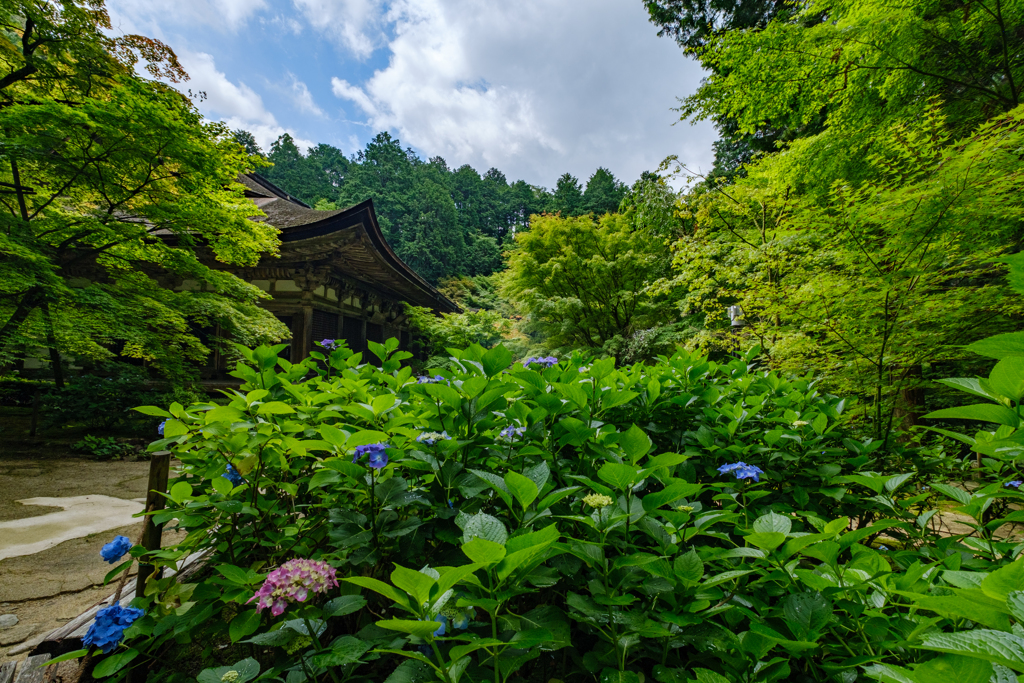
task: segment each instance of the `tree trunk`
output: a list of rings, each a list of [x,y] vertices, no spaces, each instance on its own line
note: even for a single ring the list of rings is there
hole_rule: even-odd
[[[911,428],[918,424],[925,411],[925,390],[923,382],[922,367],[920,363],[908,366],[893,368],[894,374],[902,369],[902,375],[899,380],[900,388],[893,411],[893,422],[899,441],[908,441],[911,435]]]
[[[55,387],[59,390],[64,389],[64,379],[60,353],[57,347],[53,322],[48,303],[43,303],[42,308],[46,319],[47,335],[47,344],[49,348],[49,352],[54,380]]]
[[[4,349],[8,346],[10,337],[14,335],[31,313],[39,305],[42,293],[40,288],[36,287],[30,289],[25,293],[11,317],[5,322],[0,330],[0,350]]]

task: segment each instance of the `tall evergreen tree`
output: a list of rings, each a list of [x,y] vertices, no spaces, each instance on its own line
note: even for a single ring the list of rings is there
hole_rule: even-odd
[[[565,216],[575,216],[583,213],[583,191],[578,179],[569,173],[564,173],[558,180],[551,201],[551,210]]]
[[[319,198],[316,194],[317,176],[316,170],[307,163],[305,158],[291,136],[285,133],[272,143],[268,157],[273,166],[264,170],[262,174],[273,183],[307,203],[312,204]]]
[[[487,208],[481,224],[481,233],[494,239],[499,246],[514,228],[514,221],[511,210],[511,191],[505,175],[499,170],[492,167],[484,174],[480,188],[484,203]]]
[[[334,203],[339,197],[350,163],[341,150],[329,144],[321,143],[310,149],[305,158],[306,165],[315,171],[311,194],[315,195],[317,200],[324,199]]]
[[[242,129],[237,129],[232,132],[233,139],[240,144],[245,150],[247,154],[254,155],[263,156],[263,152],[252,133]]]
[[[402,150],[400,141],[391,137],[388,132],[381,132],[358,153],[350,166],[341,194],[341,204],[348,205],[372,198],[379,222],[384,233],[393,247],[402,242],[403,220],[411,210],[411,193],[414,185],[413,162],[422,163],[411,150]]]
[[[622,182],[618,181],[610,171],[603,167],[599,167],[588,181],[582,203],[583,212],[589,212],[599,215],[616,212],[621,201],[628,189]]]

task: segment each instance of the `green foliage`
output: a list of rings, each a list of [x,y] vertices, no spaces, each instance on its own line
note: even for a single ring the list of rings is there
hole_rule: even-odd
[[[792,187],[824,195],[836,178],[858,183],[865,175],[864,161],[877,135],[894,124],[910,122],[928,112],[932,98],[940,98],[948,126],[958,138],[989,118],[1006,113],[1018,106],[1024,75],[1024,63],[1018,57],[1024,8],[1020,3],[1001,3],[965,11],[964,6],[931,0],[894,3],[883,0],[830,0],[793,6],[789,3],[774,3],[771,9],[760,3],[743,4],[763,30],[741,30],[752,24],[744,19],[735,30],[720,30],[699,53],[703,65],[712,72],[695,93],[687,97],[681,110],[683,117],[712,118],[729,133],[797,139],[786,175]],[[712,27],[731,29],[728,18]]]
[[[510,321],[497,311],[484,309],[467,311],[455,314],[436,314],[428,308],[407,306],[408,315],[420,341],[430,355],[446,354],[447,348],[463,348],[476,344],[489,349],[498,343],[511,332],[512,325]]]
[[[793,2],[774,0],[756,0],[752,2],[737,0],[643,0],[651,22],[660,27],[659,36],[670,36],[689,53],[700,54],[716,36],[724,32],[765,27],[770,20],[780,13],[784,15],[794,6]]]
[[[0,376],[0,405],[11,405],[26,406],[31,405],[37,393],[44,393],[54,387],[53,381],[25,378],[16,373]]]
[[[967,444],[977,454],[978,464],[993,479],[1014,480],[1017,488],[1024,473],[1019,464],[1024,455],[1024,435],[1021,408],[1024,397],[1024,333],[1017,332],[990,337],[969,345],[967,349],[998,360],[986,378],[948,378],[938,382],[983,401],[930,412],[925,417],[932,420],[966,420],[993,425],[995,429],[979,430],[973,436],[933,426],[927,428]],[[971,498],[959,501],[969,505]]]
[[[1019,240],[1022,176],[1016,150],[1023,141],[1021,125],[1024,109],[1017,109],[980,127],[975,133],[951,145],[941,115],[935,110],[913,124],[895,126],[877,141],[869,162],[871,179],[858,186],[837,182],[824,200],[798,193],[789,185],[783,156],[766,158],[732,185],[710,185],[690,194],[684,206],[696,229],[675,243],[675,277],[667,283],[685,292],[681,303],[684,314],[702,314],[705,328],[693,343],[728,349],[733,337],[726,329],[726,306],[740,305],[747,324],[745,333],[756,337],[771,354],[772,362],[793,372],[812,369],[839,390],[864,396],[876,437],[888,432],[896,409],[923,412],[918,405],[900,405],[899,395],[920,385],[921,363],[959,358],[958,346],[1000,329],[1012,329],[1012,316],[1020,309],[998,278],[1001,267],[993,260]]]
[[[188,363],[202,360],[209,352],[190,327],[219,325],[237,340],[253,344],[286,336],[287,330],[255,302],[267,295],[234,276],[203,263],[196,253],[200,245],[219,261],[252,265],[262,253],[275,251],[278,237],[272,228],[247,219],[259,210],[245,200],[235,178],[254,164],[220,124],[206,124],[188,100],[165,84],[140,78],[133,71],[139,53],[153,75],[176,78],[185,76],[173,55],[163,44],[137,36],[108,38],[109,23],[101,1],[89,4],[29,2],[5,5],[0,11],[4,29],[0,62],[0,127],[5,133],[0,178],[6,189],[0,201],[0,358],[6,363],[39,347],[83,359],[102,359],[116,355],[143,359],[169,376],[188,375]],[[176,289],[165,285],[178,281],[190,285]]]
[[[285,133],[272,143],[268,159],[273,165],[262,173],[272,182],[310,205],[322,200],[330,201],[337,198],[339,190],[347,174],[349,161],[339,149],[322,143],[308,150],[307,154],[303,155],[289,134]],[[250,135],[247,131],[235,131],[235,139],[245,146],[251,155]]]
[[[530,231],[516,234],[517,249],[509,254],[508,269],[502,276],[502,291],[507,299],[526,313],[541,329],[550,348],[592,348],[624,359],[630,343],[636,348],[644,347],[644,357],[670,349],[672,344],[662,344],[656,349],[632,339],[636,335],[653,335],[649,330],[665,327],[673,322],[674,307],[668,297],[651,295],[647,286],[667,272],[668,252],[663,239],[654,233],[635,230],[629,216],[608,214],[598,218],[587,216],[568,218],[553,216],[536,216]]]
[[[504,303],[498,290],[497,276],[456,277],[443,279],[438,284],[439,291],[462,308],[496,310],[502,308]]]
[[[583,189],[577,178],[568,173],[564,173],[557,181],[549,206],[550,211],[567,217],[585,214]]]
[[[482,176],[468,164],[452,170],[441,156],[422,161],[411,148],[402,149],[401,142],[384,131],[349,160],[330,145],[317,145],[304,156],[287,133],[273,143],[268,159],[274,165],[263,174],[282,188],[320,210],[332,210],[372,199],[381,228],[395,252],[421,275],[433,283],[452,277],[486,276],[503,269],[502,248],[508,247],[515,232],[529,230],[532,215],[556,211],[566,216],[615,212],[628,189],[605,168],[598,168],[588,181],[585,190],[571,174],[561,176],[553,193],[520,180],[510,184],[501,171],[492,167]],[[252,154],[261,153],[250,132],[234,131],[234,140]]]
[[[599,215],[616,212],[627,190],[626,186],[615,178],[607,168],[599,167],[588,181],[582,197],[582,207],[585,212],[592,213]]]
[[[411,149],[402,149],[399,141],[386,133],[380,133],[351,162],[345,184],[340,189],[339,206],[372,199],[383,231],[397,254],[431,283],[455,275],[487,275],[502,266],[498,244],[513,224],[507,205],[508,186],[503,175],[493,169],[482,179],[469,165],[452,172],[442,158],[435,158],[424,164]]]
[[[91,435],[87,435],[72,446],[72,450],[82,453],[91,459],[98,460],[120,460],[134,454],[136,450],[132,445],[118,441],[115,437],[99,437]]]
[[[130,409],[141,404],[199,400],[202,396],[182,387],[169,391],[155,387],[145,369],[123,363],[109,362],[101,365],[95,374],[85,374],[72,377],[63,389],[53,389],[42,397],[41,412],[45,426],[81,425],[89,428],[107,430],[122,427],[128,427],[148,435],[154,433],[157,424],[152,420],[145,420]]]
[[[1024,643],[1019,632],[1023,560],[1012,561],[1020,546],[991,534],[941,532],[933,503],[950,498],[978,516],[1000,501],[1020,502],[1024,494],[992,482],[969,491],[947,485],[946,461],[928,453],[850,439],[839,425],[846,401],[819,393],[812,382],[758,369],[751,363],[756,351],[724,365],[684,352],[647,366],[616,367],[613,360],[525,368],[504,348],[456,350],[444,382],[418,383],[392,340],[376,349],[381,368],[343,349],[293,365],[275,356],[280,347],[245,350],[235,373],[244,382],[227,403],[139,409],[168,422],[152,450],[170,449],[183,466],[157,523],[175,520],[188,534],[180,544],[145,556],[164,567],[195,551],[209,551],[208,570],[184,583],[151,577],[140,605],[148,614],[129,629],[121,654],[142,653],[122,669],[153,680],[225,680],[226,673],[296,680],[491,681],[598,678],[603,681],[834,681],[862,674],[879,680],[986,680],[1024,670]],[[336,568],[341,586],[323,595],[311,594],[276,617],[245,607],[267,572],[292,557],[325,560]],[[354,453],[357,446],[386,442],[388,462],[376,470]],[[207,669],[185,671],[176,653],[205,647]],[[739,460],[762,469],[759,482],[718,470]],[[233,641],[249,646],[228,660],[211,658]],[[229,463],[244,477],[237,487],[222,476]],[[1015,519],[1012,513],[985,521],[992,530]]]
[[[646,233],[651,233],[668,238],[678,237],[683,229],[683,222],[677,210],[677,203],[681,198],[666,182],[665,178],[650,172],[644,172],[641,177],[625,192],[619,205],[618,212],[624,214],[630,221],[636,230]]]

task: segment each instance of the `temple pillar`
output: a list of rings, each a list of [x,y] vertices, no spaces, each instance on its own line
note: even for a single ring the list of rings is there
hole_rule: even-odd
[[[297,362],[303,360],[308,357],[312,347],[312,333],[313,319],[312,292],[308,291],[303,293],[300,315],[296,316],[301,327],[301,336],[299,345],[297,345],[298,357],[292,362]]]

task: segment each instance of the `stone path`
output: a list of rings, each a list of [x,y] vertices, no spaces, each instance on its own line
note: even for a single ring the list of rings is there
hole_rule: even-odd
[[[137,541],[142,523],[130,516],[142,509],[149,469],[149,462],[98,462],[77,459],[27,460],[0,458],[0,662],[24,658],[37,641],[109,595],[112,589],[101,584],[110,567],[98,554],[102,546],[119,533]],[[73,520],[76,527],[84,520],[85,526],[73,530],[70,525]],[[24,553],[30,547],[41,548],[31,554]]]
[[[15,557],[35,554],[69,540],[88,536],[132,524],[134,515],[144,510],[145,497],[131,501],[103,495],[85,495],[61,498],[41,497],[18,500],[22,505],[61,508],[61,511],[4,522],[0,522],[0,560]]]

